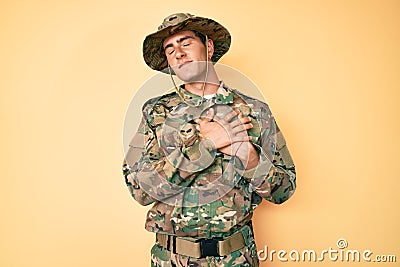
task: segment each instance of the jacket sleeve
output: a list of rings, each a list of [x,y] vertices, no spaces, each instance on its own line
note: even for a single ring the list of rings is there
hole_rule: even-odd
[[[296,175],[295,166],[286,144],[285,139],[268,107],[261,109],[260,114],[258,117],[261,130],[260,136],[256,142],[252,142],[253,145],[259,153],[259,164],[254,168],[245,170],[242,175],[250,184],[254,191],[263,198],[275,204],[280,204],[284,202],[292,196],[296,188]]]
[[[188,160],[185,155],[180,149],[176,149],[173,153],[166,157],[164,149],[160,148],[159,142],[154,126],[148,121],[155,121],[150,118],[151,114],[144,105],[142,112],[142,118],[137,131],[130,143],[122,165],[122,170],[125,182],[133,198],[142,205],[148,205],[156,201],[161,201],[164,199],[172,197],[182,192],[191,182],[195,176],[195,172],[186,171],[181,165]]]

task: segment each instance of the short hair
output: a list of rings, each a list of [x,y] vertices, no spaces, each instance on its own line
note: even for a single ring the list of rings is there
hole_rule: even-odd
[[[192,30],[190,31],[194,32],[195,36],[199,37],[202,43],[206,46],[206,36],[202,33],[196,30]]]

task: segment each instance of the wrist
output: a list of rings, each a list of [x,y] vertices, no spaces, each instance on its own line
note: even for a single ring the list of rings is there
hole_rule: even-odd
[[[217,137],[218,138],[213,138],[206,136],[202,135],[204,134],[198,133],[199,141],[206,141],[212,143],[213,150],[214,149],[219,149],[224,147],[230,145],[230,143],[226,141],[221,141],[221,139]]]
[[[247,148],[245,149],[242,147],[243,143],[242,144],[239,148],[243,148],[242,149],[238,149],[236,156],[236,157],[240,159],[242,163],[246,170],[249,169],[251,169],[257,166],[259,162],[259,155],[257,151],[254,147],[250,142],[246,142]]]

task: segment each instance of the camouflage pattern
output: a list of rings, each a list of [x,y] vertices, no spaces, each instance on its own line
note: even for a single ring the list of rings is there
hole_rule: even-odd
[[[124,178],[132,197],[142,205],[153,204],[147,215],[145,227],[148,231],[165,233],[188,238],[192,237],[205,238],[230,236],[241,228],[246,229],[246,224],[251,220],[254,209],[260,204],[263,198],[273,203],[280,204],[290,198],[296,187],[296,178],[295,167],[282,134],[273,117],[267,104],[252,98],[226,86],[222,82],[215,96],[204,101],[202,111],[195,115],[191,111],[191,106],[199,104],[202,98],[185,90],[182,86],[178,88],[179,93],[173,92],[147,101],[142,108],[143,116],[137,132],[130,143],[122,168]],[[256,168],[246,170],[240,160],[205,146],[200,140],[193,120],[203,115],[210,107],[214,108],[217,115],[225,114],[231,110],[240,110],[244,115],[249,116],[254,127],[247,131],[253,145],[259,153],[260,161]],[[202,259],[192,259],[186,256],[173,254],[157,244],[152,249],[152,266],[257,266],[256,251],[252,232],[248,231],[245,237],[246,247],[225,257],[209,257]]]
[[[208,237],[229,235],[238,225],[244,225],[251,219],[253,211],[260,203],[263,198],[273,203],[280,204],[287,200],[293,193],[296,187],[295,167],[288,150],[284,138],[277,125],[274,131],[272,126],[275,121],[266,103],[251,98],[221,83],[216,96],[203,103],[213,107],[221,106],[240,110],[251,117],[254,127],[247,131],[252,143],[260,155],[260,161],[257,168],[247,170],[236,160],[234,171],[231,162],[233,157],[216,151],[211,165],[196,173],[193,168],[180,164],[174,165],[174,162],[185,162],[189,164],[199,156],[197,132],[188,137],[186,131],[194,128],[183,125],[191,122],[193,115],[182,111],[188,109],[187,101],[194,103],[201,101],[201,97],[180,88],[184,101],[175,92],[147,101],[143,107],[143,117],[137,133],[132,140],[123,163],[123,175],[132,197],[142,205],[154,204],[147,214],[145,229],[152,232],[162,232],[179,236]],[[162,133],[167,117],[178,123],[176,132],[187,136],[177,136],[170,139],[181,139],[182,146],[172,149],[179,152],[178,159],[168,159],[166,150],[160,140],[165,140]],[[218,185],[223,185],[232,178],[235,182],[224,192],[218,191]],[[209,191],[181,191],[184,189],[201,188],[211,184]],[[167,202],[172,199],[176,202]],[[178,198],[178,194],[184,197]]]
[[[163,23],[158,27],[158,31],[145,37],[143,44],[143,56],[146,63],[152,69],[168,73],[166,56],[162,45],[165,38],[174,34],[180,31],[189,30],[195,30],[207,36],[214,41],[214,52],[211,61],[216,63],[229,49],[231,41],[231,35],[227,29],[217,22],[211,19],[195,16],[188,13],[176,13],[178,14],[173,14],[164,19]]]
[[[198,259],[174,253],[167,250],[157,243],[151,248],[151,266],[154,267],[188,267],[186,266],[195,267],[224,266],[235,267],[255,267],[259,266],[259,261],[257,257],[257,251],[253,232],[250,226],[246,225],[241,230],[245,240],[246,244],[242,249],[235,251],[228,255],[221,257],[207,257]]]

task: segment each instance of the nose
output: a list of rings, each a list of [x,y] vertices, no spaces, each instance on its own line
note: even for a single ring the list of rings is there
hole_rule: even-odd
[[[184,51],[180,48],[176,48],[176,50],[175,54],[177,59],[179,59],[185,56],[186,55]]]

